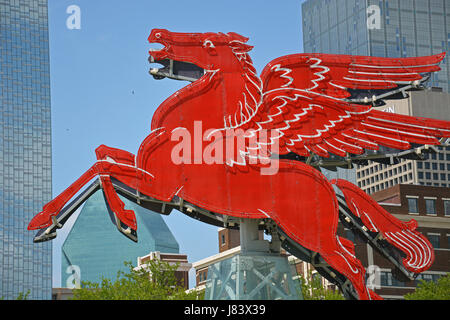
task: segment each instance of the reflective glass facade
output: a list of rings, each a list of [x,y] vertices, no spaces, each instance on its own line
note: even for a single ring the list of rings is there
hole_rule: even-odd
[[[125,204],[125,208],[135,211],[138,228],[138,242],[136,243],[130,240],[117,230],[116,226],[112,221],[106,206],[102,191],[98,191],[89,198],[84,205],[62,247],[61,280],[61,287],[72,287],[76,282],[75,276],[78,280],[100,283],[103,276],[114,281],[119,270],[128,271],[123,262],[129,261],[136,267],[137,258],[147,255],[154,250],[163,253],[179,253],[179,245],[160,214],[151,211],[143,208],[125,198],[119,196]]]
[[[430,55],[448,51],[450,43],[450,2],[446,0],[307,0],[302,7],[304,52],[313,52],[390,57],[405,57]],[[439,73],[434,74],[429,85],[443,88],[444,91],[449,92],[450,86],[450,60],[448,56],[441,65],[442,69]]]
[[[21,292],[25,293],[30,289],[30,299],[51,299],[52,243],[33,244],[34,232],[27,231],[28,221],[41,210],[42,206],[51,199],[51,122],[50,99],[49,59],[47,0],[0,0],[0,298],[15,299]]]

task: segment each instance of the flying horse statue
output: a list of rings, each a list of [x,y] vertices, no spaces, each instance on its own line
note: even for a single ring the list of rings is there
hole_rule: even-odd
[[[153,114],[150,133],[142,143],[136,156],[128,152],[102,145],[96,149],[97,161],[75,182],[45,206],[29,223],[28,230],[39,230],[35,242],[51,240],[75,209],[92,194],[92,190],[101,188],[114,222],[122,233],[137,241],[137,227],[134,212],[126,209],[118,194],[122,194],[143,206],[167,215],[174,208],[202,221],[226,227],[241,219],[260,219],[263,227],[278,234],[290,252],[314,264],[332,281],[342,288],[351,288],[355,299],[381,299],[378,295],[366,287],[364,266],[356,257],[353,242],[337,235],[338,221],[356,227],[367,236],[368,243],[381,249],[405,273],[415,275],[428,269],[434,261],[433,247],[418,230],[416,221],[403,222],[392,216],[368,195],[350,182],[338,179],[329,182],[318,166],[312,165],[314,159],[340,159],[349,166],[368,152],[385,147],[398,151],[411,150],[418,146],[440,145],[443,140],[450,137],[450,122],[382,112],[376,107],[390,96],[418,88],[436,71],[446,54],[414,58],[388,58],[319,54],[294,54],[281,57],[270,62],[258,76],[249,54],[253,47],[247,44],[248,39],[236,33],[177,33],[162,29],[153,29],[148,42],[162,45],[163,49],[150,51],[150,61],[162,64],[164,68],[150,70],[156,78],[187,79],[188,65],[199,75],[191,79],[191,83],[165,100]],[[97,182],[87,193],[74,197],[95,177]],[[190,146],[185,139],[192,136],[200,137],[200,142]]]

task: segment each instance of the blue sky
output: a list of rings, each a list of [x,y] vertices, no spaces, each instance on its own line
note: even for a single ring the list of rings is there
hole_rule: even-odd
[[[256,68],[260,73],[265,65],[273,59],[288,54],[303,52],[301,22],[301,0],[266,1],[246,0],[209,1],[203,0],[180,1],[168,0],[162,1],[140,0],[127,1],[109,0],[49,0],[50,65],[51,69],[53,196],[57,196],[96,161],[94,149],[103,144],[136,153],[140,144],[149,133],[152,116],[157,107],[168,97],[187,83],[167,79],[157,82],[148,73],[148,51],[151,46],[146,40],[152,28],[165,28],[171,31],[184,32],[236,32],[250,38],[249,43],[255,47],[251,53]],[[180,252],[187,254],[190,262],[205,258],[218,252],[217,228],[199,222],[175,211],[164,219],[180,244]],[[60,247],[71,225],[67,225],[53,242],[53,286],[60,286]],[[66,20],[71,15],[65,12],[70,5],[78,5],[81,10],[81,30],[71,30],[66,27]]]

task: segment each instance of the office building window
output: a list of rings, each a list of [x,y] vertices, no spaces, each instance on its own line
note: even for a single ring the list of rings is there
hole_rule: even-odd
[[[450,200],[444,200],[444,215],[446,216],[450,216]]]
[[[442,276],[438,274],[419,274],[416,278],[414,282],[416,286],[423,280],[426,281],[435,281],[435,282]]]
[[[355,239],[355,235],[352,230],[348,229],[345,229],[345,238],[353,242],[357,241]]]
[[[380,272],[380,284],[381,286],[385,286],[404,287],[405,285],[405,283],[396,279],[397,278],[393,277],[391,272]]]
[[[408,198],[408,203],[409,213],[418,213],[418,199],[416,198]]]
[[[221,245],[225,245],[226,241],[225,235],[223,233],[221,236]]]
[[[434,199],[427,199],[425,200],[426,204],[426,213],[429,214],[436,214],[436,200]]]
[[[431,244],[432,244],[433,248],[440,248],[440,235],[438,234],[427,234],[427,237]]]

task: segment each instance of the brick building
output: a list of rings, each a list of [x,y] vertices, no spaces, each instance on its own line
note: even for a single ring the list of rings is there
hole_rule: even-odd
[[[378,203],[395,217],[405,222],[413,219],[418,222],[418,231],[428,238],[434,248],[435,259],[431,268],[423,273],[414,281],[409,280],[397,274],[392,264],[357,237],[351,237],[350,233],[342,229],[343,235],[355,242],[356,255],[362,262],[365,267],[374,266],[378,272],[374,274],[375,285],[380,286],[374,291],[386,299],[401,299],[404,295],[413,291],[420,279],[435,280],[450,271],[450,188],[399,184],[388,189],[377,192],[371,195]]]

